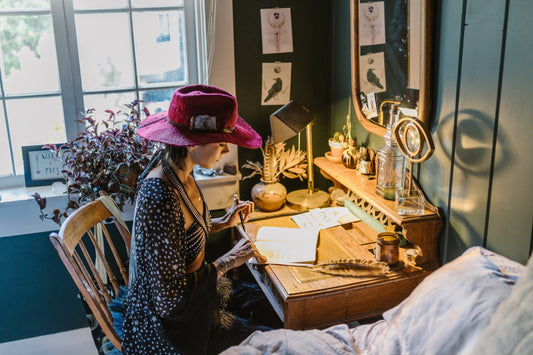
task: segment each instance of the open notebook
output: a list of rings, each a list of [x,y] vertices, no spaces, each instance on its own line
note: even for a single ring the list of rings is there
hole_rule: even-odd
[[[267,259],[269,263],[313,262],[316,257],[316,248],[318,239],[319,229],[290,228],[264,226],[258,230],[255,243],[257,248]]]

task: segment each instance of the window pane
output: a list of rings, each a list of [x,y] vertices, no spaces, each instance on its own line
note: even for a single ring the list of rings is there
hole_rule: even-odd
[[[122,13],[114,13],[110,14],[76,14],[76,27],[83,91],[92,91],[113,88],[131,88],[134,83],[132,53],[128,16]]]
[[[141,98],[143,107],[145,107],[149,110],[150,114],[156,113],[162,111],[167,111],[173,94],[175,90],[173,89],[167,89],[165,90],[155,90],[145,91],[141,92]]]
[[[118,8],[122,8],[127,7],[127,0],[73,0],[73,6],[75,10],[90,9],[101,9]]]
[[[91,109],[95,110],[92,116],[96,120],[100,121],[109,117],[105,110],[112,110],[115,114],[119,111],[129,113],[129,109],[125,105],[130,103],[136,99],[134,91],[128,93],[102,94],[84,95],[84,105],[86,110]]]
[[[2,68],[5,75],[4,87],[7,94],[21,94],[45,92],[59,92],[59,81],[56,51],[50,15],[41,15],[37,16],[0,16],[0,39],[2,59]]]
[[[0,175],[11,175],[12,173],[11,167],[11,163],[9,151],[9,143],[7,137],[7,132],[6,128],[4,112],[0,105],[0,153],[0,169]]]
[[[183,6],[183,0],[132,0],[132,7],[152,7],[171,6]]]
[[[11,0],[12,1],[6,0],[0,0],[0,8],[5,9],[50,9],[50,0],[27,0],[23,1]]]
[[[183,11],[174,11],[172,12],[147,12],[135,13],[133,18],[136,53],[139,81],[140,86],[147,86],[159,84],[183,85],[188,79],[187,74],[185,47],[185,35]]]
[[[11,100],[7,101],[7,111],[13,150],[15,154],[15,164],[16,174],[23,174],[23,165],[21,151],[21,146],[30,145],[36,145],[50,143],[61,143],[66,141],[66,137],[62,105],[62,101],[60,97],[48,97],[44,98],[32,98]]]

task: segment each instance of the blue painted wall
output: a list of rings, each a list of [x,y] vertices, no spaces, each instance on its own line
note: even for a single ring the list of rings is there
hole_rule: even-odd
[[[49,233],[34,234],[0,238],[0,284],[3,285],[0,294],[0,313],[2,320],[0,324],[0,342],[4,342],[85,327],[88,325],[82,303],[77,297],[77,289],[48,238]]]

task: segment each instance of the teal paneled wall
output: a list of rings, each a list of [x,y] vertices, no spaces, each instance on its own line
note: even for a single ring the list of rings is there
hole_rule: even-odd
[[[526,135],[533,130],[533,124],[530,115],[533,103],[528,96],[528,86],[533,75],[529,62],[533,54],[533,43],[526,28],[527,18],[524,14],[531,12],[533,4],[527,1],[460,1],[443,1],[437,9],[442,14],[440,33],[436,40],[439,47],[438,86],[436,94],[436,126],[433,133],[439,155],[421,169],[421,182],[446,212],[446,229],[443,235],[442,254],[444,260],[452,259],[468,246],[481,245],[525,264],[531,252],[532,234],[533,189],[524,177],[532,175],[532,162],[529,155],[533,148],[532,142]],[[442,185],[434,184],[441,176],[445,179]],[[443,173],[434,175],[439,169]]]
[[[531,176],[533,176],[533,159],[531,155],[533,151],[533,104],[531,88],[533,77],[533,39],[528,15],[533,11],[533,2],[526,0],[514,0],[509,3],[505,48],[502,66],[501,95],[497,109],[498,119],[494,149],[494,157],[495,165],[492,183],[488,228],[486,236],[488,246],[523,262],[531,252],[533,245],[533,188]],[[528,249],[527,240],[530,236],[530,243]]]

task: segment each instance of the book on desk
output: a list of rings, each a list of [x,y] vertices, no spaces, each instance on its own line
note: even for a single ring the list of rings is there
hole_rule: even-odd
[[[259,229],[256,236],[255,244],[260,253],[266,257],[269,263],[285,263],[314,262],[316,258],[316,251],[319,233],[319,230],[347,223],[358,221],[360,219],[354,215],[347,209],[343,207],[327,207],[292,216],[291,219],[301,228],[290,228],[270,226],[265,226]]]

